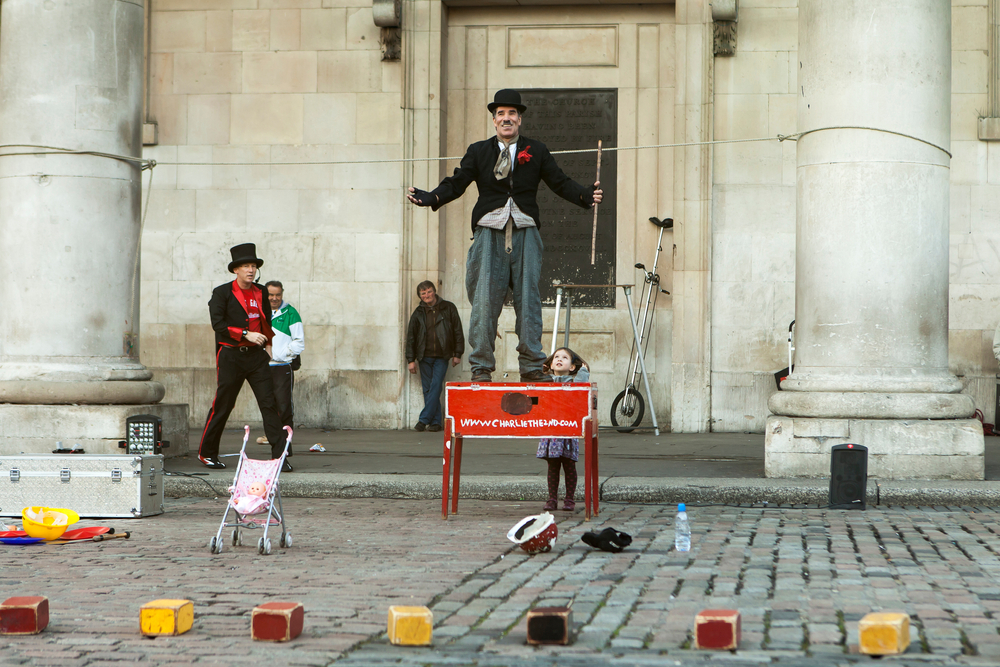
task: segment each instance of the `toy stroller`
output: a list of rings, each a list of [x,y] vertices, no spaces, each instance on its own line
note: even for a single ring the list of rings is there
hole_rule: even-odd
[[[211,553],[221,553],[223,546],[223,530],[227,527],[232,527],[232,546],[243,545],[241,529],[255,530],[263,528],[263,536],[258,540],[257,548],[260,555],[270,555],[272,546],[268,534],[269,527],[281,525],[279,547],[286,548],[292,546],[292,537],[285,525],[281,503],[279,476],[291,443],[293,432],[290,426],[284,427],[288,434],[284,451],[278,459],[260,460],[247,457],[246,448],[251,427],[245,425],[245,433],[233,484],[229,489],[231,495],[221,524],[216,535],[210,541],[209,546]],[[235,521],[227,521],[231,511],[236,515]]]

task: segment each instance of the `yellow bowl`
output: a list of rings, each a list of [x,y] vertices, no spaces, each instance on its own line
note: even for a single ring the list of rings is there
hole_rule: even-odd
[[[22,512],[23,530],[31,537],[37,537],[52,541],[62,536],[69,526],[79,521],[80,517],[77,513],[68,509],[33,506],[24,508]]]

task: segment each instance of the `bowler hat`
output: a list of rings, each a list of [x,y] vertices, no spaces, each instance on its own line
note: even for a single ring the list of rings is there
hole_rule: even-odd
[[[497,91],[494,97],[494,101],[487,106],[490,113],[494,113],[497,107],[505,106],[517,108],[518,112],[523,114],[526,110],[526,106],[522,104],[520,93],[518,91],[510,89],[502,89]]]
[[[263,260],[257,257],[254,243],[245,243],[233,247],[230,249],[232,260],[227,267],[230,273],[238,266],[247,263],[255,263],[259,269],[263,264]]]

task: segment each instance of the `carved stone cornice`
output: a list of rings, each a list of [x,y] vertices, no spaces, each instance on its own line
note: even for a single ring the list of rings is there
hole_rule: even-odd
[[[713,32],[714,37],[713,52],[715,56],[731,57],[735,55],[737,40],[738,0],[713,0],[712,4]]]

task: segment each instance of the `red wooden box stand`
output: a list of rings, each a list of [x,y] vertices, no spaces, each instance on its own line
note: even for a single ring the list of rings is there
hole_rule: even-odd
[[[584,441],[585,470],[584,477],[585,516],[587,520],[598,513],[598,483],[597,385],[592,383],[473,383],[451,382],[445,385],[445,397],[442,518],[446,520],[448,516],[449,484],[454,454],[453,477],[451,481],[452,512],[457,514],[463,439],[468,438],[580,438]]]

